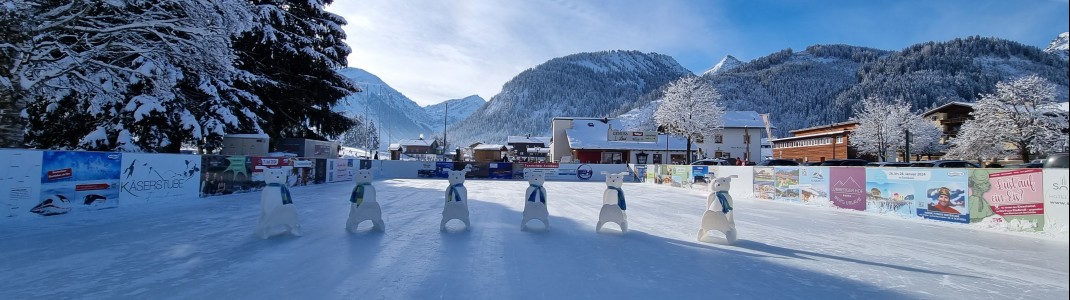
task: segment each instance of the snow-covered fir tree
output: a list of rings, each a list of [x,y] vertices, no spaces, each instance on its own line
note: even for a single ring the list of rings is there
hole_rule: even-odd
[[[978,129],[977,132],[960,133],[953,142],[952,153],[964,156],[970,154],[981,157],[975,153],[976,149],[962,149],[963,147],[972,148],[988,142],[974,141],[972,139],[984,139],[1011,145],[1023,161],[1029,161],[1035,153],[1043,153],[1065,149],[1067,142],[1068,117],[1066,112],[1057,108],[1055,84],[1037,75],[1028,75],[1017,79],[997,83],[995,93],[981,95],[981,99],[975,104],[971,113],[972,119],[965,122],[963,126]]]
[[[664,97],[653,116],[660,129],[665,133],[683,136],[687,139],[687,150],[690,154],[692,141],[706,137],[710,137],[723,128],[725,109],[720,102],[721,96],[716,89],[699,77],[693,76],[687,76],[668,84]],[[692,161],[688,156],[687,163]]]
[[[879,97],[869,97],[862,101],[861,107],[852,119],[860,124],[851,134],[850,144],[860,152],[875,155],[883,162],[895,156],[895,151],[906,151],[906,135],[909,130],[914,138],[911,145],[915,149],[919,148],[927,150],[936,147],[929,145],[939,139],[939,129],[932,123],[911,112],[909,104],[900,99],[890,101]]]
[[[331,109],[344,97],[360,90],[355,84],[337,71],[347,64],[346,57],[352,50],[344,43],[345,34],[341,26],[347,24],[342,17],[324,10],[333,0],[246,0],[254,6],[254,26],[234,40],[234,48],[239,58],[237,66],[246,76],[241,77],[238,86],[259,97],[262,104],[251,109],[260,117],[260,127],[273,139],[291,137],[323,139],[333,137],[347,131],[353,124],[350,119]]]
[[[379,129],[369,120],[358,116],[350,119],[354,125],[347,131],[340,135],[338,140],[340,144],[344,146],[363,149],[369,153],[374,151],[380,147]]]
[[[230,37],[249,28],[251,16],[247,2],[236,0],[170,0],[150,1],[128,0],[78,0],[68,1],[14,0],[0,6],[0,13],[5,21],[0,31],[4,38],[0,43],[0,92],[3,102],[0,106],[4,111],[3,144],[43,148],[177,152],[183,142],[209,148],[220,145],[222,133],[236,131],[259,131],[252,119],[254,115],[244,107],[257,102],[254,96],[234,88],[231,81],[238,75],[232,67],[234,56],[230,47]],[[22,121],[9,117],[14,110],[21,112]]]

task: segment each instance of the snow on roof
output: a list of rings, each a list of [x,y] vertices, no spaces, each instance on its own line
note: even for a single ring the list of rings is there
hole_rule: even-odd
[[[614,128],[624,128],[619,120],[615,119],[610,119],[605,124],[602,118],[594,118],[586,119],[574,118],[572,128],[565,130],[568,141],[572,149],[604,149],[627,150],[666,150],[666,140],[668,140],[668,150],[679,151],[683,151],[687,149],[687,143],[686,139],[676,136],[658,135],[658,141],[654,143],[644,142],[608,141],[609,129],[611,125]],[[696,145],[692,144],[692,150],[698,149]]]
[[[223,136],[225,137],[223,138],[265,138],[263,139],[271,138],[266,134],[227,134]]]
[[[417,139],[401,139],[403,140],[399,140],[397,144],[401,146],[431,146],[434,141],[433,140]]]
[[[388,150],[400,150],[401,146],[399,145],[401,144],[393,143],[389,145]]]
[[[503,146],[504,145],[496,144],[481,144],[473,148],[475,150],[500,150]]]
[[[920,115],[924,116],[928,116],[936,112],[944,109],[945,108],[952,106],[963,106],[972,108],[973,107],[975,103],[965,102],[960,102],[954,101],[956,102],[950,102],[945,104],[929,110]]]
[[[765,125],[760,115],[754,111],[725,111],[724,118],[724,128],[733,128],[756,127],[760,127],[764,128]]]
[[[788,132],[793,133],[814,130],[816,129],[829,128],[840,126],[853,124],[857,124],[858,122],[859,121],[850,120],[848,121],[835,123],[831,124],[822,125],[792,130]]]
[[[507,140],[507,144],[524,143],[531,143],[547,145],[550,143],[551,137],[541,137],[519,136],[508,136]]]

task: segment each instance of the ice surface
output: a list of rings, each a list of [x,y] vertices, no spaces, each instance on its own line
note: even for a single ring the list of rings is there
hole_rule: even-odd
[[[230,195],[59,216],[0,220],[0,299],[104,298],[165,299],[708,299],[774,298],[949,299],[993,298],[1064,299],[1068,296],[1068,242],[1039,235],[985,231],[968,225],[876,215],[830,208],[750,199],[735,194],[735,215],[739,239],[732,245],[694,241],[708,192],[632,183],[623,185],[628,194],[629,233],[621,234],[612,225],[595,234],[604,182],[546,182],[552,231],[522,232],[518,229],[527,181],[467,181],[473,230],[465,232],[452,222],[446,232],[438,231],[446,180],[390,180],[375,182],[388,231],[374,232],[366,222],[356,234],[345,231],[353,182],[297,187],[291,190],[302,220],[303,237],[281,236],[263,241],[252,234],[259,212],[259,193]]]

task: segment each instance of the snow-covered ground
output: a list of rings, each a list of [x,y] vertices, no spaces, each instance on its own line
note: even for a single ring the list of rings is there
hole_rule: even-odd
[[[632,183],[625,185],[630,232],[622,234],[613,223],[598,234],[595,230],[604,182],[547,182],[550,231],[519,231],[525,181],[467,181],[473,229],[464,232],[461,222],[452,220],[446,233],[438,231],[446,180],[392,180],[375,182],[388,230],[382,233],[369,231],[370,221],[362,225],[359,234],[344,231],[352,182],[292,188],[302,218],[303,237],[279,236],[265,240],[251,235],[258,217],[259,193],[193,199],[179,203],[125,207],[75,215],[0,220],[0,299],[451,299],[768,299],[772,298],[951,299],[1067,299],[1070,283],[1067,242],[1038,235],[981,231],[967,225],[875,215],[829,208],[737,198],[735,209],[740,240],[731,245],[694,240],[705,201],[704,192]]]

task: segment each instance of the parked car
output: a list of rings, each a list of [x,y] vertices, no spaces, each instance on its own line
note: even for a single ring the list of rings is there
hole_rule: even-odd
[[[809,162],[804,162],[800,163],[800,166],[819,166],[824,162],[818,161],[807,161]]]
[[[1033,162],[1028,162],[1030,163],[1026,163],[1014,164],[1006,165],[1006,168],[1043,168],[1044,164],[1043,163]]]
[[[726,166],[733,165],[733,164],[726,160],[722,159],[704,159],[696,161],[695,161],[690,164],[693,165],[709,165]]]
[[[869,162],[861,159],[836,159],[834,160],[827,160],[819,165],[823,166],[865,166]]]
[[[934,161],[922,161],[916,162],[911,164],[910,167],[916,167],[939,168],[980,168],[977,164],[961,160],[938,160]]]
[[[1043,168],[1066,168],[1070,167],[1070,155],[1066,152],[1059,153],[1054,153],[1048,156],[1044,161]]]
[[[903,162],[872,162],[865,165],[868,167],[908,167],[912,164],[911,163]]]
[[[779,159],[768,159],[770,160],[765,160],[756,164],[756,166],[797,166],[800,164],[793,160]]]

